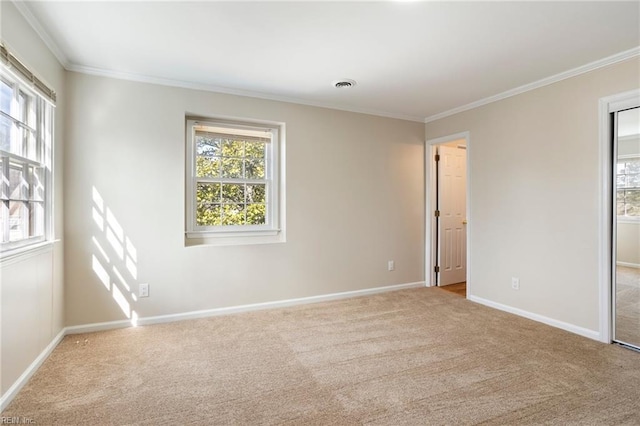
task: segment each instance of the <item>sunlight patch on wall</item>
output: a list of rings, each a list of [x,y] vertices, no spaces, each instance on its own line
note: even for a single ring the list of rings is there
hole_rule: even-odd
[[[95,255],[92,255],[92,268],[98,278],[102,283],[108,291],[110,288],[110,278],[108,273],[105,269],[102,264]]]
[[[119,259],[123,259],[124,253],[124,249],[114,233],[110,227],[107,227],[106,234],[106,238],[109,243],[115,252]]]
[[[95,237],[92,237],[92,240],[94,244],[98,250],[101,255],[103,256],[104,260],[108,263],[110,262],[109,258],[105,251],[102,247],[98,241]]]
[[[126,290],[130,292],[131,290],[130,286],[127,283],[122,275],[114,265],[112,268],[114,274],[118,279],[122,285]]]
[[[92,241],[95,248],[92,257],[92,267],[94,272],[99,280],[111,294],[114,301],[127,318],[131,319],[131,325],[137,325],[138,315],[132,308],[132,304],[138,301],[135,292],[138,274],[137,263],[137,250],[131,240],[125,233],[124,229],[111,209],[106,206],[104,199],[95,186],[92,189],[92,198],[93,202],[91,214],[97,230],[92,237]],[[127,271],[130,277],[126,278],[122,272]],[[104,263],[98,258],[97,252]]]
[[[92,216],[94,221],[98,227],[101,231],[104,231],[104,220],[100,212],[94,207],[93,209],[92,207]]]
[[[112,288],[113,296],[114,299],[123,312],[127,317],[128,318],[130,318],[130,305],[128,301],[127,301],[125,297],[116,285],[115,284]]]
[[[95,187],[93,187],[92,190],[92,197],[94,204],[98,209],[100,213],[104,213],[104,201],[100,195]]]

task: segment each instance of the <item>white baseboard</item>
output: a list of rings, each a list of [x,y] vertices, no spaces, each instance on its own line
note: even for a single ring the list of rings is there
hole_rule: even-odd
[[[197,311],[175,314],[139,318],[136,325],[148,325],[231,314],[259,310],[278,308],[343,299],[412,288],[425,287],[425,281],[380,287],[322,295],[277,301]],[[0,412],[4,410],[19,391],[26,383],[65,336],[75,334],[135,326],[130,320],[115,321],[65,327],[51,342],[0,399]]]
[[[640,269],[640,264],[634,263],[624,262],[618,261],[617,260],[616,265],[621,266],[636,268]]]
[[[601,341],[600,332],[588,329],[554,319],[517,308],[495,302],[475,296],[469,295],[466,297],[472,301],[486,306],[510,313],[552,326],[567,331],[595,340]]]
[[[0,413],[4,410],[17,394],[20,390],[48,357],[65,336],[66,329],[62,329],[32,363],[27,368],[11,387],[0,397]]]
[[[204,318],[208,317],[260,310],[278,308],[343,299],[411,288],[424,287],[426,283],[423,281],[410,283],[402,284],[351,291],[314,296],[293,299],[236,306],[203,310],[174,314],[138,318],[135,325],[149,325],[192,319]],[[107,330],[112,329],[129,327],[134,325],[130,320],[121,320],[116,321],[90,324],[67,327],[66,334],[75,334]]]

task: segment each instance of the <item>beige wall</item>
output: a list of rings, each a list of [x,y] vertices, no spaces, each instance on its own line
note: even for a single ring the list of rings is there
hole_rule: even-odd
[[[128,318],[124,311],[134,310],[139,317],[169,314],[318,295],[420,281],[424,280],[423,213],[423,154],[424,124],[307,106],[68,73],[68,138],[65,175],[66,241],[66,300],[67,326]],[[205,246],[185,247],[183,235],[185,218],[185,114],[204,116],[225,116],[286,122],[286,183],[287,243],[217,247]],[[130,274],[92,218],[92,193],[94,186],[136,250],[137,278]],[[114,272],[115,266],[133,293],[140,282],[150,283],[150,297],[135,301]],[[109,274],[107,286],[101,283],[93,265],[98,262],[97,270]],[[120,292],[127,301],[123,311],[113,298]],[[387,260],[396,260],[396,271],[387,272]],[[101,255],[92,238],[100,244],[110,261]]]
[[[0,388],[2,396],[16,380],[64,327],[63,250],[63,186],[63,162],[65,82],[65,72],[59,63],[23,18],[12,3],[3,1],[0,5],[0,37],[10,51],[59,94],[55,116],[54,175],[54,230],[57,241],[50,247],[34,256],[28,256],[0,263],[0,327],[1,331]]]
[[[639,88],[640,60],[634,59],[569,79],[494,103],[426,124],[426,138],[430,139],[470,130],[470,205],[469,240],[471,245],[470,260],[470,287],[474,296],[593,331],[599,329],[598,237],[599,187],[599,129],[598,100],[602,97]],[[520,291],[511,290],[511,277],[520,277]]]

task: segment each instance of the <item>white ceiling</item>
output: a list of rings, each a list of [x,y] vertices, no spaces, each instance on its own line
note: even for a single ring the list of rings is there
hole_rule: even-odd
[[[640,53],[640,2],[322,2],[161,2],[29,1],[17,3],[19,8],[40,32],[68,69],[186,86],[205,87],[215,90],[420,120],[505,92],[610,56],[627,57]],[[355,79],[358,85],[350,89],[335,89],[330,82],[341,78]]]

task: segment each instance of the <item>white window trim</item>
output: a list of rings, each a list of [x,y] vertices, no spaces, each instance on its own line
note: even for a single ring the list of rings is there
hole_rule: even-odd
[[[285,123],[279,123],[223,117],[213,117],[205,118],[188,116],[186,120],[185,136],[186,140],[186,168],[185,179],[186,195],[185,246],[210,245],[234,245],[257,244],[286,242],[285,236],[284,167]],[[232,226],[217,226],[205,227],[197,226],[195,217],[196,205],[196,164],[195,125],[219,127],[227,127],[252,130],[270,130],[273,136],[265,164],[265,171],[270,190],[267,196],[267,217],[269,221],[266,225]]]
[[[17,90],[24,92],[33,98],[40,105],[37,105],[36,118],[38,122],[36,126],[36,136],[40,141],[43,161],[36,164],[44,166],[44,235],[31,237],[16,241],[0,242],[0,260],[4,261],[25,255],[33,251],[39,251],[39,249],[52,243],[54,234],[53,229],[53,149],[55,127],[55,104],[38,90],[20,74],[7,67],[4,63],[0,66],[4,75],[4,80],[9,81],[16,86]],[[31,163],[37,163],[25,158],[20,158],[20,162]],[[8,158],[15,154],[7,153]],[[48,112],[47,108],[52,108]]]

